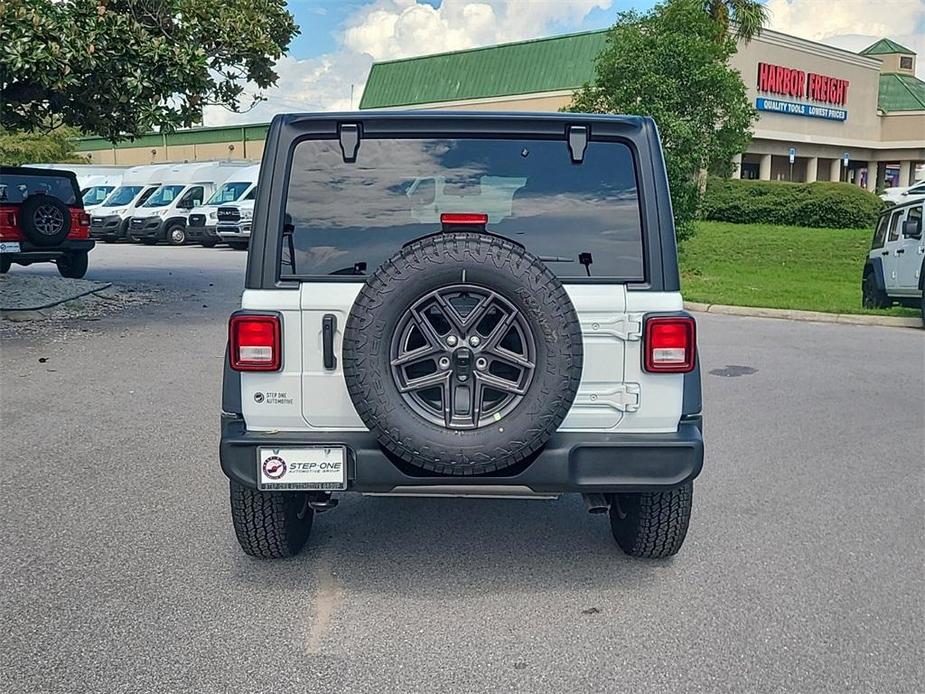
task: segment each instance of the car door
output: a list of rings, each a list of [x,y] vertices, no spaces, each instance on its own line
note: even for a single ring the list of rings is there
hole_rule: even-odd
[[[920,203],[907,208],[903,227],[908,226],[908,221],[918,222],[919,238],[904,235],[901,228],[899,247],[894,251],[897,258],[896,264],[897,278],[896,285],[898,294],[917,296],[919,291],[919,281],[923,260],[925,256],[925,240],[923,240],[923,218],[925,211],[925,203]]]
[[[900,258],[904,254],[903,241],[901,234],[901,227],[907,208],[903,207],[892,212],[888,221],[886,241],[881,252],[885,287],[888,294],[894,294],[898,287],[898,262]]]

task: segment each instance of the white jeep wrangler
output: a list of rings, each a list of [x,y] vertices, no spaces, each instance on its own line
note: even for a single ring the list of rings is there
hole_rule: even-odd
[[[672,210],[657,130],[651,118],[564,114],[382,113],[277,115],[268,133],[251,235],[242,308],[231,316],[223,390],[220,464],[230,480],[232,521],[240,544],[246,553],[265,558],[295,555],[306,543],[314,513],[337,505],[333,492],[426,496],[553,498],[564,493],[581,493],[590,512],[608,513],[616,543],[633,557],[666,557],[679,551],[689,526],[693,480],[702,468],[701,395],[694,320],[682,308]]]
[[[862,302],[866,308],[886,308],[895,303],[919,309],[925,326],[925,241],[923,237],[923,217],[925,213],[925,197],[887,208],[880,215],[874,233],[870,251],[862,275]]]

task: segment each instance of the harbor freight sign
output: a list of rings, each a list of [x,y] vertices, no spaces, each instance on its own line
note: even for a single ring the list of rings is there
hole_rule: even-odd
[[[756,108],[760,111],[774,112],[783,114],[843,121],[847,120],[847,111],[841,107],[847,102],[848,80],[767,63],[758,63],[757,91],[778,95],[785,98],[780,99],[761,96],[756,99]],[[802,101],[792,101],[788,99],[798,99]]]
[[[756,102],[756,109],[760,111],[773,112],[791,115],[819,118],[830,120],[843,121],[847,120],[847,110],[827,106],[804,103],[791,102],[762,97],[757,97]]]

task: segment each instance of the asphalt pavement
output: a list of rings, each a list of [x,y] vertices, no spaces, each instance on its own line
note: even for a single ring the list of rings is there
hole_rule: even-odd
[[[706,315],[698,317],[705,397],[706,467],[695,485],[694,516],[686,544],[675,559],[654,562],[629,559],[614,546],[605,517],[588,515],[577,496],[551,501],[417,500],[346,496],[335,510],[318,516],[307,551],[290,561],[262,562],[246,557],[236,545],[228,513],[227,485],[217,461],[220,381],[227,315],[239,302],[245,254],[233,250],[103,245],[92,252],[89,280],[162,284],[185,298],[135,309],[82,326],[62,326],[58,340],[26,335],[4,340],[0,357],[0,692],[514,691],[625,692],[914,692],[925,688],[925,331]],[[14,267],[12,272],[54,273],[50,266]]]

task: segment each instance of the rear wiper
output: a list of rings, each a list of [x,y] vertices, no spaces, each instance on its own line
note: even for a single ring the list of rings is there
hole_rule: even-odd
[[[591,277],[590,266],[593,262],[591,253],[585,252],[581,252],[578,256],[578,262],[584,266],[588,277]],[[567,263],[575,262],[575,259],[571,257],[553,256],[538,256],[541,261],[549,263]]]

